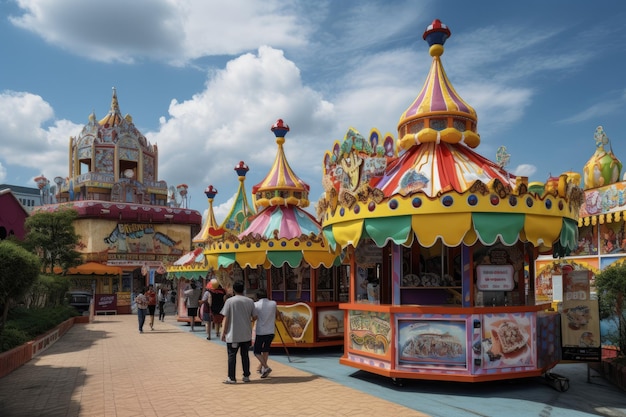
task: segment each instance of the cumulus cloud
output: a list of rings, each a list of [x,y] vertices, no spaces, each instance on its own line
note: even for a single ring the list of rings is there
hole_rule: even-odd
[[[261,44],[270,44],[280,48],[306,45],[309,28],[306,15],[297,14],[297,3],[278,0],[266,0],[262,2],[251,0],[231,0],[227,2],[216,2],[197,0],[112,0],[105,2],[87,2],[80,0],[18,0],[23,14],[10,17],[10,21],[17,26],[37,34],[47,42],[77,55],[104,62],[118,62],[131,63],[139,59],[161,60],[179,64],[208,55],[232,55],[255,49]]]
[[[38,173],[43,173],[47,176],[65,175],[68,171],[67,160],[67,149],[69,137],[77,135],[80,131],[80,126],[66,120],[55,120],[52,108],[42,97],[34,94],[22,92],[6,91],[0,94],[0,108],[5,109],[0,114],[0,139],[2,145],[2,152],[0,158],[6,164],[5,169],[15,166],[36,169]]]
[[[246,183],[248,188],[260,181],[268,172],[278,150],[274,135],[269,128],[280,117],[291,127],[283,147],[289,161],[298,175],[311,185],[320,183],[319,170],[324,149],[331,146],[328,132],[336,122],[332,105],[317,92],[302,84],[299,70],[293,62],[286,59],[282,51],[267,47],[260,47],[257,54],[245,54],[229,62],[223,70],[211,73],[204,91],[183,102],[171,101],[167,117],[163,117],[158,131],[145,133],[150,141],[158,144],[160,153],[168,157],[160,160],[160,176],[173,183],[183,182],[196,187],[194,195],[199,195],[209,183],[219,189],[226,183],[232,188],[238,184],[234,167],[243,158],[250,169]]]
[[[537,171],[537,167],[533,165],[529,164],[520,164],[510,172],[518,176],[532,177]]]

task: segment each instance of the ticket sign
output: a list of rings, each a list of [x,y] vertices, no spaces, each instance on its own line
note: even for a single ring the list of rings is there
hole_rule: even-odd
[[[476,267],[477,277],[477,286],[480,291],[510,291],[514,289],[514,269],[512,265],[480,265]]]

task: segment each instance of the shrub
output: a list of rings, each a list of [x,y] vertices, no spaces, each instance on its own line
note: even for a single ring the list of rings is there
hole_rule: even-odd
[[[31,309],[21,306],[13,308],[9,311],[8,318],[2,337],[1,348],[2,352],[9,350],[26,342],[32,340],[50,330],[66,320],[79,314],[72,306],[60,306],[52,308],[35,308]]]

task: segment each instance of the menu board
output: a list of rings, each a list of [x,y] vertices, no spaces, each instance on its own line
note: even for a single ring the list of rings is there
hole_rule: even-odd
[[[600,322],[599,317],[599,308],[597,300],[565,300],[562,305],[561,322],[562,336],[563,360],[599,361],[601,357]]]
[[[480,291],[510,291],[514,289],[514,281],[513,277],[514,273],[514,269],[512,265],[496,265],[487,264],[483,265],[476,266],[477,278],[477,286]]]

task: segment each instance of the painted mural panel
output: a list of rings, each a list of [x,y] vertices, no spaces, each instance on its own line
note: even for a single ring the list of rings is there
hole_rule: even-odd
[[[317,311],[318,336],[321,338],[330,338],[343,337],[344,331],[344,312],[335,308],[318,308]]]
[[[603,255],[623,253],[626,252],[626,237],[624,228],[625,222],[620,220],[619,222],[605,223],[600,225],[600,253]]]
[[[423,366],[467,368],[466,320],[438,319],[398,319],[398,363],[402,366]]]
[[[389,351],[391,334],[390,313],[362,311],[355,311],[353,310],[349,312],[349,334],[348,347],[353,350],[371,354],[382,355],[388,355]]]

